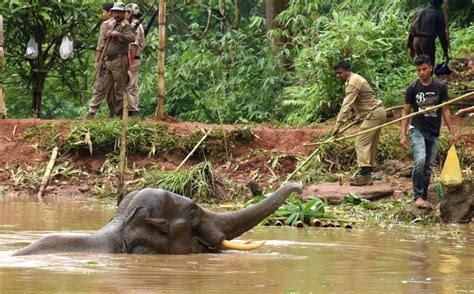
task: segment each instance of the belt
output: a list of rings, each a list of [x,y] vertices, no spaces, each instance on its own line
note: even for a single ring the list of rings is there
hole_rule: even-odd
[[[430,38],[434,39],[435,37],[436,36],[421,34],[415,34],[414,37],[419,37]]]
[[[127,53],[121,53],[123,54],[119,54],[109,55],[105,57],[106,60],[111,61],[122,57],[126,57],[127,55]]]
[[[134,59],[140,60],[140,56],[135,56]]]
[[[372,110],[374,110],[379,108],[383,108],[383,106],[384,108],[383,103],[378,104],[380,105],[375,106]]]

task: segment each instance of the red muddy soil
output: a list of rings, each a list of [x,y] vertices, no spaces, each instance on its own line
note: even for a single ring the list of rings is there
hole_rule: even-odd
[[[333,126],[332,121],[327,123],[297,128],[275,128],[263,125],[256,126],[253,133],[255,138],[250,144],[241,146],[232,150],[230,161],[226,162],[221,159],[213,160],[213,166],[219,176],[228,178],[244,187],[256,182],[261,187],[265,187],[274,182],[281,181],[297,167],[297,157],[303,158],[313,151],[314,147],[303,146],[304,144],[313,142],[330,132]],[[38,149],[35,141],[23,139],[24,133],[29,127],[50,122],[50,120],[28,119],[6,119],[0,121],[0,185],[9,186],[11,182],[9,167],[19,165],[28,170],[32,170],[37,165],[44,165],[49,159],[50,153]],[[50,188],[49,192],[59,195],[66,194],[80,194],[79,190],[88,190],[96,184],[99,180],[93,177],[100,177],[100,169],[106,158],[99,155],[89,156],[60,158],[59,161],[68,161],[82,168],[86,168],[93,176],[87,180],[60,182],[60,188]],[[147,164],[160,164],[166,170],[174,170],[184,160],[185,155],[156,155],[150,158],[133,156],[129,160],[129,164],[133,161],[138,167]],[[179,134],[189,134],[199,129],[217,129],[223,126],[188,122],[178,122],[170,120],[167,123],[170,129]],[[471,123],[455,118],[454,123],[463,125],[461,139],[474,148],[474,129]],[[223,129],[230,130],[236,127],[232,125],[225,125]],[[197,163],[190,160],[189,165]],[[243,193],[251,194],[249,189]]]

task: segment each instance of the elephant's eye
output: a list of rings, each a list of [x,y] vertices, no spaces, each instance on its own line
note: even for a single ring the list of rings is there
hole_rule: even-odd
[[[189,223],[193,226],[197,225],[199,221],[199,211],[195,208],[191,208],[186,215],[186,218]]]

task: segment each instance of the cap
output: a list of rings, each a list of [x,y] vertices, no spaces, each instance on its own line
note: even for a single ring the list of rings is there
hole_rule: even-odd
[[[125,4],[121,2],[115,2],[112,8],[111,7],[111,11],[123,11],[127,10],[125,8]]]

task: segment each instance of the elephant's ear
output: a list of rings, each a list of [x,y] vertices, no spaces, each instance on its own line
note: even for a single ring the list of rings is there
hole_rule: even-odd
[[[169,233],[169,223],[166,219],[162,218],[146,218],[146,222],[151,225],[153,226],[161,232],[167,234]]]
[[[142,226],[146,223],[154,227],[159,231],[168,235],[169,231],[169,223],[166,219],[162,218],[150,218],[148,208],[140,206],[135,209],[125,220],[122,225],[122,230],[128,226],[132,226],[133,227],[132,223],[137,223],[138,226]]]
[[[148,215],[148,210],[144,207],[141,206],[136,208],[127,216],[122,225],[122,230],[130,224],[135,219],[139,218],[146,219]]]

